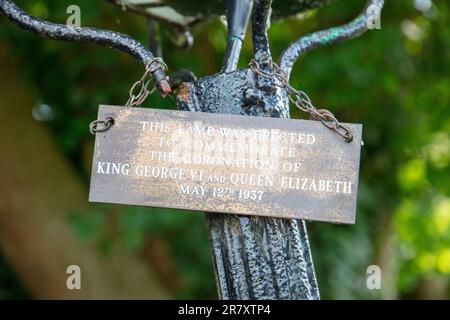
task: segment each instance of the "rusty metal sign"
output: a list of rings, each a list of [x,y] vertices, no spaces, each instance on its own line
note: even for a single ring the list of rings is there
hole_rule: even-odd
[[[349,143],[318,121],[285,119],[153,109],[100,106],[98,120],[114,119],[110,129],[96,134],[89,201],[95,202],[187,209],[192,210],[325,221],[337,223],[354,224],[357,198],[362,125],[357,124],[347,124],[353,135],[353,141]]]

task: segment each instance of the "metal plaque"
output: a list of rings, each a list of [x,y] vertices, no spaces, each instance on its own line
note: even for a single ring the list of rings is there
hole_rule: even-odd
[[[108,106],[100,106],[98,120],[113,117],[114,123],[110,129],[96,134],[89,201],[96,202],[174,208],[251,215],[326,221],[337,223],[355,223],[362,125],[358,124],[347,124],[353,135],[353,141],[349,143],[318,121],[257,117],[237,115]]]

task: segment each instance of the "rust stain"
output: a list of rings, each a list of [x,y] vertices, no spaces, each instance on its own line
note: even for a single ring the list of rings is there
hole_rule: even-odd
[[[178,95],[177,93],[177,98],[181,101],[188,102],[189,100],[190,92],[191,88],[191,84],[185,82],[180,85]]]

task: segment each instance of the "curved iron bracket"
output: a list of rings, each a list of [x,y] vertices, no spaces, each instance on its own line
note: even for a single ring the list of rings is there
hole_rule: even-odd
[[[364,10],[359,16],[349,23],[342,26],[332,28],[316,32],[302,37],[298,40],[292,43],[282,54],[280,60],[280,67],[286,74],[289,77],[294,64],[301,55],[316,48],[322,47],[330,44],[344,41],[359,36],[369,29],[370,24],[374,14],[380,14],[384,4],[384,0],[368,0],[368,1]]]
[[[150,50],[139,42],[124,34],[107,30],[92,28],[77,28],[71,27],[61,24],[57,24],[35,18],[31,16],[18,7],[12,0],[0,0],[0,12],[4,14],[7,18],[21,28],[47,38],[66,41],[93,43],[106,47],[113,48],[129,54],[138,60],[142,65],[147,66],[153,61],[154,57]],[[153,74],[155,80],[160,94],[164,96],[169,93],[171,89],[164,72],[162,68],[158,68]]]
[[[266,60],[271,57],[270,47],[267,33],[269,28],[270,23],[270,19],[272,8],[272,0],[255,0],[252,22],[252,38],[254,49],[255,59],[260,60]]]

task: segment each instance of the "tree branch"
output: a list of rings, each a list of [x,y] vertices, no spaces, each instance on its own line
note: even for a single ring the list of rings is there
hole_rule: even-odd
[[[125,52],[131,55],[139,61],[142,65],[147,66],[153,61],[154,57],[152,53],[143,45],[139,42],[124,34],[107,30],[91,28],[77,28],[71,27],[61,24],[57,24],[35,18],[29,15],[21,9],[11,0],[0,0],[0,11],[11,21],[21,28],[47,38],[58,40],[78,42],[93,43]],[[162,95],[164,95],[170,92],[170,87],[165,77],[164,69],[159,68],[152,74]]]
[[[356,19],[345,25],[320,31],[304,36],[290,45],[282,54],[280,60],[280,67],[289,77],[293,66],[297,59],[303,54],[316,48],[322,47],[334,43],[342,42],[344,41],[359,36],[363,33],[368,30],[371,20],[374,19],[374,14],[380,13],[384,4],[384,0],[368,0],[367,4],[364,10]]]

